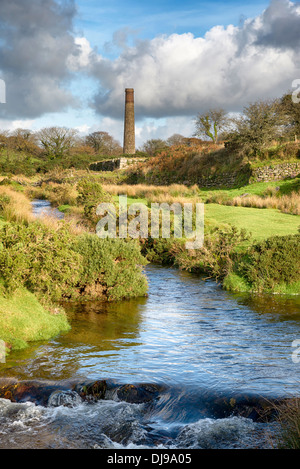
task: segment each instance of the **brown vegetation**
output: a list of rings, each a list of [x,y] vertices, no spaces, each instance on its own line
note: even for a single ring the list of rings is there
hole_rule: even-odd
[[[295,215],[300,215],[300,193],[295,191],[291,193],[286,195],[277,196],[279,195],[265,195],[267,196],[249,195],[239,196],[231,198],[225,195],[219,194],[215,194],[209,197],[206,202],[211,203],[216,203],[224,205],[233,206],[260,208],[277,209],[284,213],[287,213]]]

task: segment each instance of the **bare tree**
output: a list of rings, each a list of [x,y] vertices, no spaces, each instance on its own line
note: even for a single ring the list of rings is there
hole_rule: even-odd
[[[74,129],[69,129],[65,127],[47,127],[37,132],[36,136],[40,144],[44,150],[47,156],[51,158],[56,158],[61,157],[68,153],[72,147],[76,144],[76,136],[78,131]]]
[[[207,137],[211,139],[215,143],[217,143],[219,135],[219,132],[224,131],[224,130],[228,123],[228,119],[226,111],[221,108],[219,109],[212,109],[207,111],[203,113],[199,113],[195,120],[195,124],[196,130],[193,136],[200,137]]]
[[[181,145],[185,143],[186,142],[186,138],[180,134],[174,134],[166,140],[167,145],[170,146],[177,145]]]
[[[118,154],[122,153],[122,148],[118,141],[115,140],[109,133],[102,131],[97,131],[88,135],[85,139],[85,144],[88,146],[93,148],[96,154],[107,155]]]
[[[161,139],[150,139],[144,143],[141,149],[141,151],[145,152],[146,153],[150,156],[154,156],[158,151],[162,150],[167,147],[167,142]]]

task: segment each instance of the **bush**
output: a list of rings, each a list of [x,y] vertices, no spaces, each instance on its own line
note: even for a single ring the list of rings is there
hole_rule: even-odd
[[[47,226],[40,222],[36,221],[26,226],[22,224],[6,224],[0,227],[0,276],[5,290],[10,294],[21,287],[25,287],[31,292],[46,300],[53,301],[64,299],[93,298],[115,300],[145,295],[147,288],[146,278],[142,273],[142,266],[146,263],[145,259],[141,254],[138,242],[115,239],[99,239],[96,234],[72,235],[64,224],[55,229]]]
[[[145,295],[147,290],[147,282],[145,276],[141,273],[142,266],[146,264],[146,260],[141,254],[138,242],[134,241],[128,241],[117,239],[102,239],[93,234],[86,233],[78,237],[74,245],[75,251],[81,255],[83,259],[83,272],[79,284],[81,292],[85,296],[95,297],[104,294],[110,300],[119,300],[123,298],[127,298]]]
[[[96,210],[97,206],[101,203],[111,202],[112,200],[111,196],[103,190],[101,184],[97,183],[92,177],[88,177],[81,180],[77,185],[77,190],[79,194],[77,198],[77,203],[84,206],[84,213],[86,217],[90,222],[95,223],[97,222]]]
[[[18,287],[23,286],[32,292],[55,300],[72,296],[74,288],[81,278],[82,270],[82,260],[79,254],[70,249],[73,238],[64,226],[57,230],[52,229],[37,221],[26,226],[22,224],[6,224],[0,227],[0,275],[3,279],[5,288],[9,292],[15,291]]]
[[[277,236],[269,238],[264,241],[251,246],[238,267],[239,271],[246,280],[252,285],[252,289],[256,291],[272,291],[278,284],[291,284],[300,281],[300,234],[286,236]]]
[[[211,232],[206,234],[203,247],[195,251],[186,250],[184,246],[178,243],[173,245],[172,253],[175,257],[175,262],[181,268],[188,271],[208,274],[209,276],[222,281],[228,274],[232,272],[237,252],[237,248],[242,243],[248,240],[250,236],[243,230],[239,230],[233,226],[212,229]]]
[[[164,238],[154,239],[150,237],[141,241],[141,250],[142,254],[146,257],[149,262],[154,263],[165,265],[170,265],[174,264],[175,260],[173,252],[172,253],[174,243],[180,241],[174,241],[174,238],[168,239],[162,239]]]

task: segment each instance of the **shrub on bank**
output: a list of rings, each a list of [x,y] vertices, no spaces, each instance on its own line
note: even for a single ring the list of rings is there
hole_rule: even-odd
[[[97,182],[91,177],[81,179],[77,185],[77,190],[79,194],[77,198],[77,204],[84,206],[84,215],[91,223],[95,224],[97,221],[96,210],[99,203],[108,203],[112,201],[111,197],[108,193],[104,191],[101,184]]]
[[[249,236],[244,229],[238,230],[235,226],[221,227],[212,228],[210,232],[205,234],[203,248],[193,251],[186,250],[184,245],[177,243],[173,245],[172,250],[175,259],[175,263],[181,268],[188,271],[203,273],[211,277],[221,281],[232,271],[235,259],[237,255],[237,250],[242,243],[249,240]]]
[[[0,227],[0,275],[5,291],[11,294],[21,286],[36,294],[41,298],[48,298],[51,302],[63,299],[92,298],[113,300],[145,295],[147,290],[147,282],[140,268],[146,263],[137,242],[117,239],[99,239],[96,234],[73,235],[65,224],[53,228],[36,220],[28,225],[7,223]]]
[[[83,262],[83,272],[78,285],[82,294],[86,297],[95,297],[103,295],[110,300],[119,300],[123,298],[127,298],[146,295],[147,289],[147,282],[145,277],[142,272],[142,267],[146,262],[141,253],[139,244],[135,241],[128,241],[117,239],[101,239],[95,235],[86,233],[78,237],[74,244],[74,250],[82,256]]]
[[[237,272],[251,285],[251,289],[258,292],[267,291],[273,291],[280,285],[290,285],[295,284],[300,281],[300,234],[286,236],[277,236],[269,238],[259,243],[253,244],[248,250],[246,254],[242,256],[239,263],[236,268]]]
[[[17,223],[7,223],[0,228],[0,274],[3,280],[5,288],[10,294],[22,285],[32,292],[55,300],[72,295],[73,290],[80,278],[82,270],[81,256],[70,249],[73,238],[64,225],[55,230],[38,221],[25,225]]]

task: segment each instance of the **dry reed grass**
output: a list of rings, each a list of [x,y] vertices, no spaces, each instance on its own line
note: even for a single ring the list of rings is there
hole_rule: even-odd
[[[30,199],[23,193],[14,191],[14,190],[7,186],[0,186],[0,196],[6,196],[9,200],[3,207],[3,216],[6,221],[13,222],[24,223],[28,224],[37,220],[37,217],[33,214]],[[60,229],[63,222],[67,225],[70,232],[75,235],[79,235],[89,230],[84,223],[80,213],[70,215],[66,215],[64,220],[60,220],[55,217],[55,215],[45,214],[39,218],[40,222],[52,229],[56,231]]]
[[[300,398],[290,398],[292,399],[287,399],[280,403],[281,404],[274,405],[274,410],[276,411],[277,417],[276,419],[280,426],[280,432],[278,444],[278,447],[284,449],[300,449]]]
[[[47,199],[53,204],[57,206],[64,205],[75,205],[78,194],[74,185],[67,183],[62,183],[50,182],[48,183],[44,183],[38,187],[28,187],[25,192],[30,198],[34,198]]]
[[[169,186],[146,185],[146,184],[129,185],[125,184],[122,185],[106,184],[101,185],[105,191],[113,195],[126,195],[133,198],[143,198],[150,202],[165,203],[169,203],[171,204],[175,202],[183,203],[192,202],[192,203],[201,202],[201,200],[196,198],[199,192],[199,189],[197,185],[190,187],[188,187],[182,184],[173,184]]]
[[[62,228],[62,224],[64,224],[68,227],[68,231],[75,236],[80,235],[89,231],[83,221],[80,217],[72,216],[66,216],[64,220],[58,219],[54,216],[50,215],[43,215],[40,219],[41,223],[42,223],[52,230],[57,231]]]
[[[4,204],[3,209],[3,217],[8,221],[30,223],[28,222],[34,221],[35,218],[32,212],[32,207],[30,201],[23,193],[14,191],[14,190],[7,186],[0,186],[0,196],[5,196],[9,198],[9,202]]]
[[[280,196],[280,197],[273,195],[262,197],[254,195],[250,196],[238,197],[234,197],[231,201],[227,200],[225,205],[230,205],[248,207],[262,208],[277,209],[284,213],[287,213],[296,215],[300,215],[300,193],[296,192],[292,192],[291,194]]]

